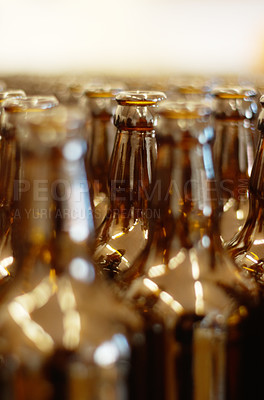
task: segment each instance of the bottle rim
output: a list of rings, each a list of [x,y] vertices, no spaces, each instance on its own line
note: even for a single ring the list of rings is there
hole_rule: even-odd
[[[139,90],[133,90],[131,91],[123,91],[117,94],[116,99],[117,103],[120,105],[124,105],[124,106],[128,105],[143,106],[150,106],[155,105],[160,102],[166,99],[166,97],[165,93],[158,91],[153,91],[145,90],[147,91]]]
[[[257,91],[254,87],[242,86],[218,86],[220,87],[215,87],[212,91],[212,96],[219,99],[255,99],[258,95]]]
[[[8,90],[0,91],[0,104],[8,99],[20,99],[26,97],[26,93],[23,90],[19,89],[12,89]]]
[[[33,96],[27,96],[19,99],[17,98],[13,99],[13,98],[6,100],[3,105],[5,112],[10,113],[36,112],[52,108],[58,106],[59,102],[57,98],[53,95],[49,95],[45,96],[41,95],[35,95]]]
[[[115,99],[116,95],[120,92],[124,90],[125,89],[121,86],[123,85],[112,86],[108,85],[102,86],[94,86],[94,88],[93,85],[90,87],[85,89],[84,93],[87,98],[108,98]]]
[[[83,130],[85,123],[85,116],[78,106],[67,107],[63,105],[58,105],[58,106],[46,109],[43,109],[36,113],[34,112],[28,114],[26,120],[22,114],[18,120],[18,137],[21,142],[29,143],[34,138],[38,138],[38,142],[43,145],[48,147],[58,145],[63,145],[67,140],[78,139],[84,140],[83,135]]]
[[[159,108],[159,115],[164,118],[169,119],[199,119],[206,116],[210,116],[213,112],[212,108],[206,101],[200,100],[196,100],[192,99],[187,101],[182,99],[177,99],[175,100],[170,100],[164,101],[162,105]]]

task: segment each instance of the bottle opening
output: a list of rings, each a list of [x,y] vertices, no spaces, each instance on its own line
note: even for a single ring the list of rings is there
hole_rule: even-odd
[[[120,92],[116,97],[116,100],[119,105],[128,105],[147,106],[151,106],[155,105],[161,101],[166,99],[166,95],[162,92],[150,91],[128,91],[124,92]]]

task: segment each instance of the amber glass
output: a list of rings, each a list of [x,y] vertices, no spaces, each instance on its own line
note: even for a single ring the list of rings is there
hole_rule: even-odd
[[[259,137],[259,134],[256,128],[256,122],[258,111],[257,101],[258,101],[257,91],[253,88],[241,86],[232,87],[228,86],[224,87],[218,87],[213,90],[216,128],[216,132],[213,151],[216,174],[219,184],[220,194],[223,210],[221,215],[220,230],[224,242],[229,240],[240,230],[244,223],[248,212],[248,188],[249,180],[256,151],[256,143]]]
[[[1,116],[3,106],[3,102],[7,100],[9,98],[15,98],[19,99],[26,96],[25,92],[23,90],[19,89],[12,89],[8,90],[0,91],[0,114]]]
[[[0,336],[1,363],[0,368],[1,398],[12,399],[39,399],[46,400],[71,399],[78,400],[87,399],[118,400],[129,399],[128,385],[131,365],[130,358],[129,332],[140,325],[140,319],[129,309],[116,300],[96,276],[94,268],[89,258],[89,248],[87,244],[93,232],[93,226],[89,204],[88,187],[83,188],[84,183],[80,184],[80,177],[85,175],[84,160],[86,144],[82,136],[82,129],[85,120],[78,110],[70,111],[60,106],[44,113],[32,114],[20,122],[18,133],[23,158],[25,175],[30,185],[27,191],[22,191],[18,210],[20,214],[20,233],[17,237],[17,250],[20,256],[16,260],[19,272],[1,307]],[[41,179],[42,187],[36,190],[35,183]]]
[[[116,107],[115,95],[123,89],[121,82],[119,85],[108,85],[98,86],[90,84],[89,88],[85,90],[86,103],[87,109],[87,133],[88,149],[86,163],[87,172],[91,172],[90,180],[92,185],[93,195],[95,223],[96,227],[99,227],[106,215],[109,205],[109,192],[108,181],[110,157],[112,153],[116,129],[113,122],[113,118]]]
[[[228,392],[232,384],[226,376],[229,369],[224,361],[230,356],[225,352],[227,336],[226,331],[232,321],[233,315],[240,321],[242,310],[246,312],[251,290],[255,290],[252,282],[246,279],[222,247],[218,226],[218,201],[211,146],[214,135],[211,109],[202,102],[180,101],[161,106],[157,137],[158,149],[156,178],[151,200],[152,214],[147,245],[140,257],[120,277],[119,284],[124,297],[130,299],[144,317],[147,325],[155,326],[157,320],[162,321],[166,329],[165,342],[165,359],[161,365],[165,365],[166,399],[224,399],[225,384]],[[237,374],[238,360],[234,355],[232,359],[233,373]],[[244,309],[238,308],[245,303]]]
[[[5,143],[5,139],[3,135],[4,115],[3,108],[4,102],[8,99],[14,98],[15,99],[19,99],[26,96],[25,91],[18,89],[19,90],[13,89],[15,90],[0,91],[0,134],[1,138],[0,145],[0,286],[6,283],[9,279],[9,272],[7,268],[12,265],[13,259],[8,257],[2,256],[1,255],[5,246],[7,236],[9,232],[10,224],[10,214],[6,205],[6,198],[9,197],[9,186],[10,188],[9,180],[7,177],[10,173],[10,167],[7,161],[9,158],[8,154],[5,152],[9,153],[9,149],[6,149]],[[11,169],[11,176],[12,174],[12,167]]]
[[[111,159],[109,184],[110,188],[110,206],[105,219],[100,229],[96,243],[95,259],[99,267],[109,278],[114,279],[116,275],[130,268],[131,264],[144,248],[148,235],[148,191],[153,179],[153,172],[156,156],[156,146],[155,129],[157,122],[157,107],[159,103],[166,96],[161,92],[150,92],[132,91],[119,93],[116,98],[118,104],[115,116],[115,123],[117,130],[114,147]]]
[[[53,96],[31,96],[16,98],[22,95],[15,93],[16,97],[12,98],[9,91],[9,98],[2,103],[1,141],[0,154],[1,165],[0,172],[1,223],[0,242],[0,264],[2,267],[1,293],[3,289],[3,283],[14,276],[14,262],[13,246],[11,243],[11,234],[14,218],[16,218],[15,211],[16,204],[19,202],[18,193],[19,187],[22,191],[22,185],[25,189],[29,183],[25,181],[21,167],[21,159],[20,150],[17,143],[16,133],[17,125],[17,120],[22,118],[26,119],[30,113],[42,111],[58,105],[57,99]]]
[[[1,137],[0,150],[0,205],[4,205],[6,201],[5,198],[8,192],[7,183],[8,178],[6,178],[6,175],[9,174],[9,169],[13,170],[9,165],[9,157],[8,155],[9,151],[5,145],[5,139],[4,130],[5,120],[4,105],[7,99],[13,99],[15,100],[20,99],[26,96],[25,92],[21,90],[10,90],[8,91],[0,92],[0,133]]]
[[[246,221],[241,230],[234,238],[227,243],[226,247],[239,265],[252,273],[259,282],[263,283],[263,266],[264,252],[263,248],[264,240],[263,209],[263,200],[264,196],[263,181],[264,176],[263,165],[264,137],[263,108],[259,115],[258,123],[258,127],[261,133],[261,136],[255,159],[253,166],[249,184],[249,210]],[[261,98],[262,108],[264,98]]]

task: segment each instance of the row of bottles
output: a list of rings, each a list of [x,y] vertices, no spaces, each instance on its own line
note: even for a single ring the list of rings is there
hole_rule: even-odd
[[[1,132],[0,155],[1,234],[0,339],[0,399],[96,399],[219,400],[261,398],[262,369],[257,367],[263,363],[262,337],[264,332],[261,257],[252,245],[261,251],[262,199],[262,111],[257,125],[259,94],[254,88],[243,86],[196,85],[171,82],[163,89],[161,82],[144,86],[151,90],[127,90],[132,82],[95,82],[61,85],[37,86],[40,94],[33,93],[33,85],[17,85],[31,95],[20,90],[3,90],[0,94]]]

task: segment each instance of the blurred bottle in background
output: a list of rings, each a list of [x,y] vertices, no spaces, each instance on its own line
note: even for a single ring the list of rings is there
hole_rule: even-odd
[[[254,88],[242,86],[225,86],[221,87],[216,87],[212,92],[214,99],[214,108],[216,131],[215,140],[213,146],[213,153],[221,203],[223,208],[221,215],[220,226],[220,231],[224,242],[230,240],[241,228],[245,221],[248,211],[248,191],[249,179],[256,152],[256,144],[259,137],[259,133],[256,128],[256,124],[258,112],[258,97],[257,92]]]
[[[27,190],[29,183],[24,175],[23,162],[17,139],[18,120],[27,119],[29,114],[47,110],[58,105],[58,100],[53,96],[26,96],[22,91],[9,91],[2,103],[0,160],[1,164],[0,173],[1,219],[0,252],[0,260],[5,276],[1,281],[1,296],[9,287],[3,283],[11,280],[15,277],[14,263],[16,240],[11,238],[15,235],[13,231],[14,225],[14,221],[17,217],[16,212],[16,208],[19,203],[19,191]],[[15,222],[15,226],[19,224],[19,222]]]
[[[93,224],[89,202],[88,182],[85,192],[80,184],[80,177],[85,175],[84,161],[86,144],[82,134],[85,119],[81,111],[60,106],[48,111],[28,114],[27,119],[21,118],[17,127],[23,162],[25,177],[30,184],[27,191],[22,191],[18,209],[20,217],[19,234],[16,239],[17,252],[19,255],[16,259],[18,273],[17,278],[5,297],[0,310],[0,347],[1,361],[0,368],[1,398],[30,398],[46,400],[69,399],[80,400],[84,398],[118,400],[140,398],[133,397],[133,393],[137,395],[136,381],[132,372],[134,354],[130,345],[134,332],[140,332],[140,318],[130,309],[116,300],[97,275],[89,255],[93,238]],[[45,183],[45,191],[38,190],[33,186],[36,180]]]
[[[2,255],[9,232],[12,217],[11,216],[10,210],[12,199],[12,188],[15,171],[13,167],[13,163],[10,164],[10,160],[17,155],[14,153],[14,149],[12,145],[6,145],[11,141],[5,138],[4,131],[4,102],[9,98],[19,99],[26,96],[25,92],[19,89],[17,90],[0,91],[0,139],[1,137],[0,146],[0,261],[0,286],[2,286],[5,282],[9,280],[9,272],[7,268],[12,265],[13,259]]]
[[[116,108],[115,96],[124,88],[124,84],[116,82],[111,83],[98,86],[92,84],[85,89],[87,120],[87,137],[88,149],[86,161],[87,172],[91,174],[90,181],[92,185],[92,191],[94,207],[95,224],[96,228],[100,226],[106,215],[109,205],[110,196],[108,184],[109,176],[110,159],[113,149],[116,130],[113,122],[113,118]]]
[[[258,125],[261,135],[249,182],[249,209],[246,220],[240,232],[237,233],[226,245],[228,250],[239,266],[250,272],[262,285],[263,281],[263,261],[264,257],[263,246],[264,242],[263,223],[263,200],[264,196],[263,175],[263,151],[264,147],[263,126],[263,111],[264,99],[262,95],[260,102],[262,109],[258,118]]]
[[[162,354],[159,373],[157,364],[152,363],[149,367],[150,375],[165,377],[166,399],[215,399],[238,398],[228,396],[237,390],[232,384],[232,376],[237,376],[239,367],[245,373],[249,364],[240,365],[239,353],[244,354],[239,336],[234,344],[238,350],[238,354],[233,355],[228,345],[231,320],[236,327],[244,318],[242,311],[247,315],[257,291],[253,283],[246,278],[247,274],[239,269],[223,248],[221,243],[218,223],[219,207],[212,154],[212,143],[214,136],[212,111],[204,101],[179,101],[164,103],[160,108],[160,118],[157,130],[158,153],[154,195],[150,204],[155,213],[151,219],[147,244],[142,253],[126,272],[117,275],[121,296],[131,301],[145,319],[146,329],[157,340],[163,338]],[[154,378],[153,389],[158,378]],[[249,327],[251,322],[247,321],[245,325]],[[249,393],[250,383],[246,392]]]

